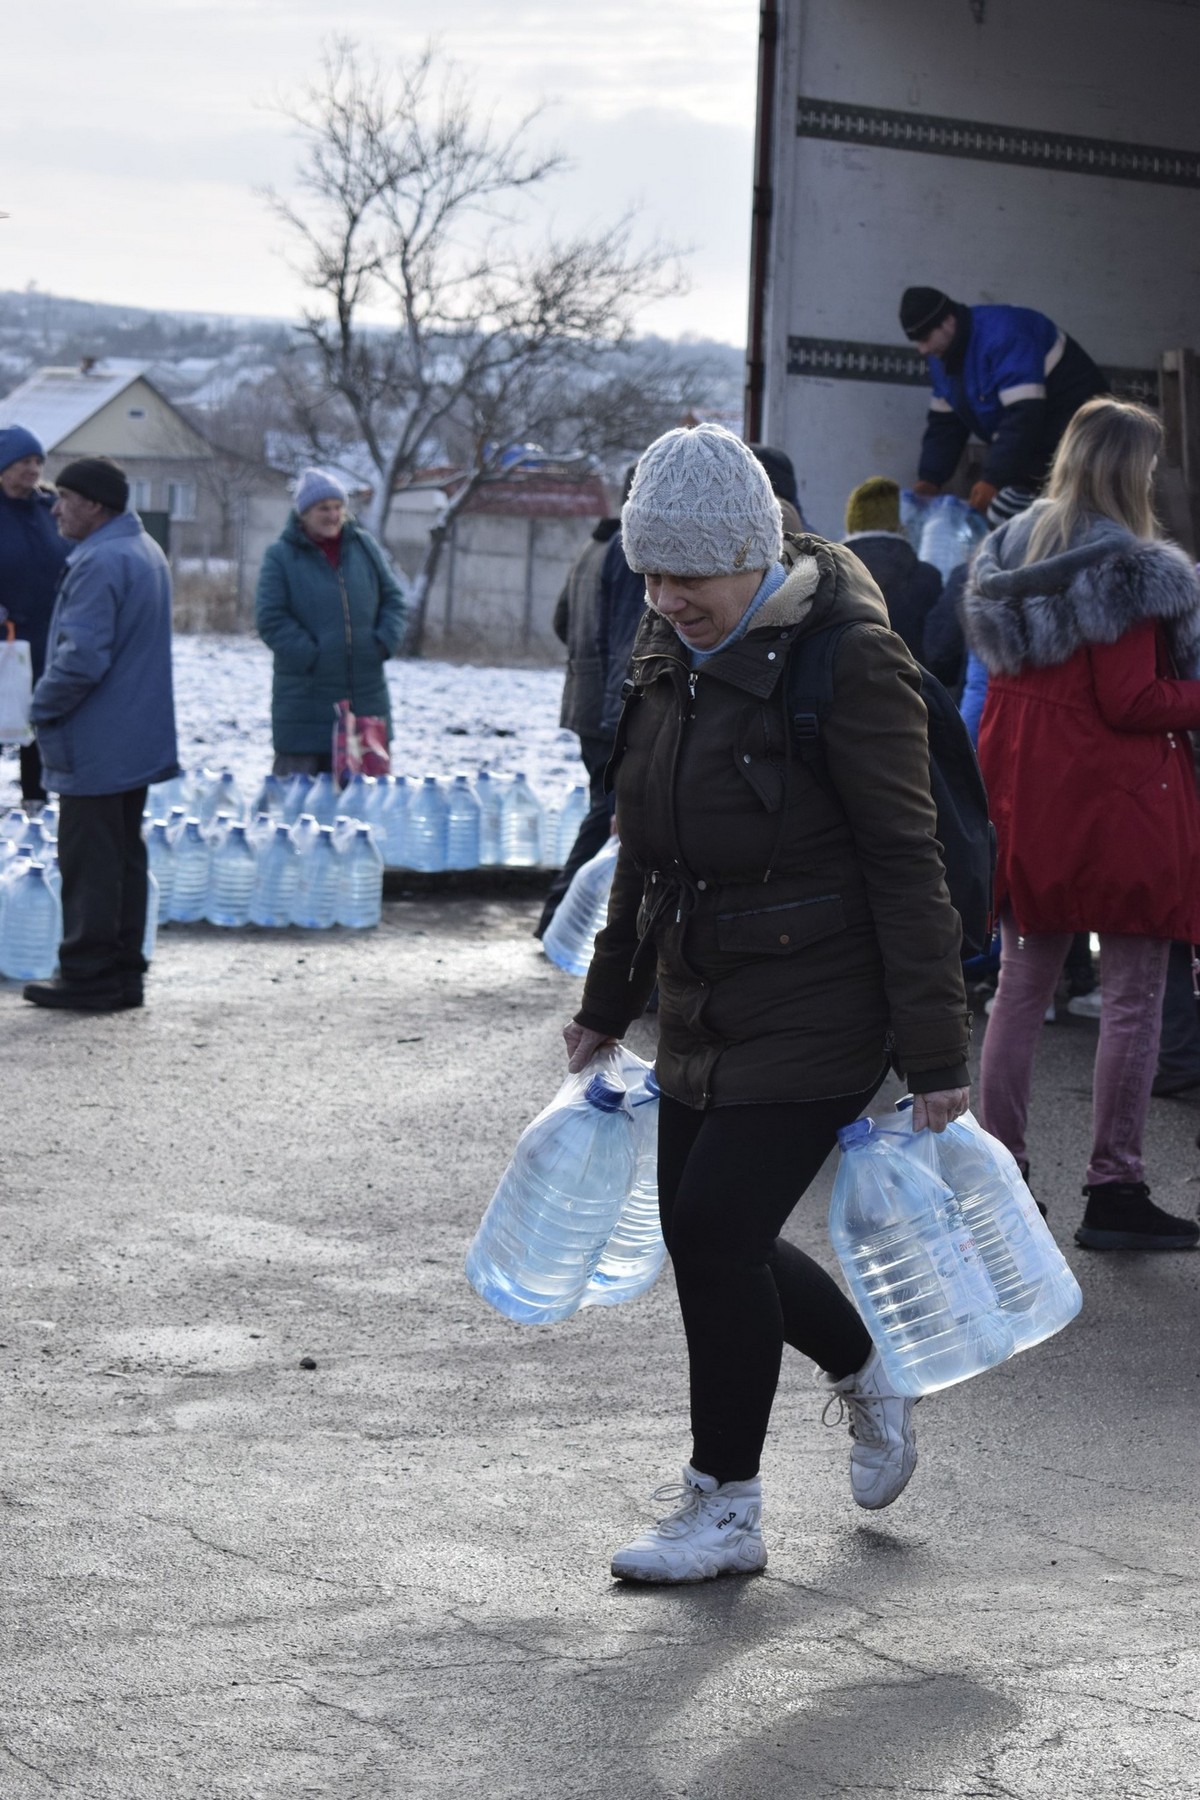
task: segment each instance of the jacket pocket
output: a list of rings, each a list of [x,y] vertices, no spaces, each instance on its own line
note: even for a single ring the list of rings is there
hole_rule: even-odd
[[[716,922],[718,947],[722,952],[787,955],[846,929],[841,895],[831,894],[798,901],[791,901],[745,911],[718,913]]]
[[[73,760],[71,752],[71,736],[69,724],[66,720],[36,723],[35,733],[42,762],[49,769],[62,773],[73,773]]]

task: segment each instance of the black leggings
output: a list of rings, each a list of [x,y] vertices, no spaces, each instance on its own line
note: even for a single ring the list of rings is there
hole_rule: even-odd
[[[663,1233],[673,1264],[688,1347],[694,1468],[723,1481],[753,1478],[758,1472],[785,1341],[838,1379],[861,1368],[872,1351],[870,1336],[853,1306],[825,1269],[778,1234],[835,1143],[837,1130],[857,1117],[879,1087],[879,1082],[856,1096],[808,1102],[731,1106],[699,1111],[663,1096],[660,1102],[658,1153],[659,1196]]]

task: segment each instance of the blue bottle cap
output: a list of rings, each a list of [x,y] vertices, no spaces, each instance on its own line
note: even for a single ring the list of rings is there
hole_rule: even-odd
[[[585,1098],[592,1105],[605,1112],[614,1112],[620,1109],[624,1101],[625,1089],[608,1075],[598,1074],[591,1079],[585,1091]]]
[[[838,1131],[837,1136],[840,1147],[844,1150],[861,1145],[871,1136],[873,1128],[872,1123],[869,1119],[858,1119]]]

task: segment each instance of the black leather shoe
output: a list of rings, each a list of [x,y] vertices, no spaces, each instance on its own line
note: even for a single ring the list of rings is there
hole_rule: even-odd
[[[1151,1093],[1153,1097],[1175,1097],[1200,1088],[1200,1071],[1184,1074],[1156,1074],[1152,1082]]]
[[[129,1006],[141,1004],[140,990],[137,999],[127,999],[125,991],[119,984],[91,985],[66,981],[59,976],[49,981],[27,983],[23,989],[23,997],[34,1004],[45,1008],[99,1013],[122,1010]]]
[[[1084,1220],[1075,1233],[1076,1244],[1093,1250],[1164,1251],[1193,1249],[1200,1238],[1200,1225],[1195,1221],[1173,1216],[1152,1203],[1146,1183],[1110,1182],[1083,1186],[1083,1192],[1087,1198]]]

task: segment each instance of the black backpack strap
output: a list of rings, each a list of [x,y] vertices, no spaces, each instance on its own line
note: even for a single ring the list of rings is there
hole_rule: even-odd
[[[825,760],[821,737],[823,725],[833,701],[835,657],[843,635],[862,621],[842,620],[807,634],[798,641],[787,662],[787,705],[788,727],[795,756],[820,779],[825,779]]]

